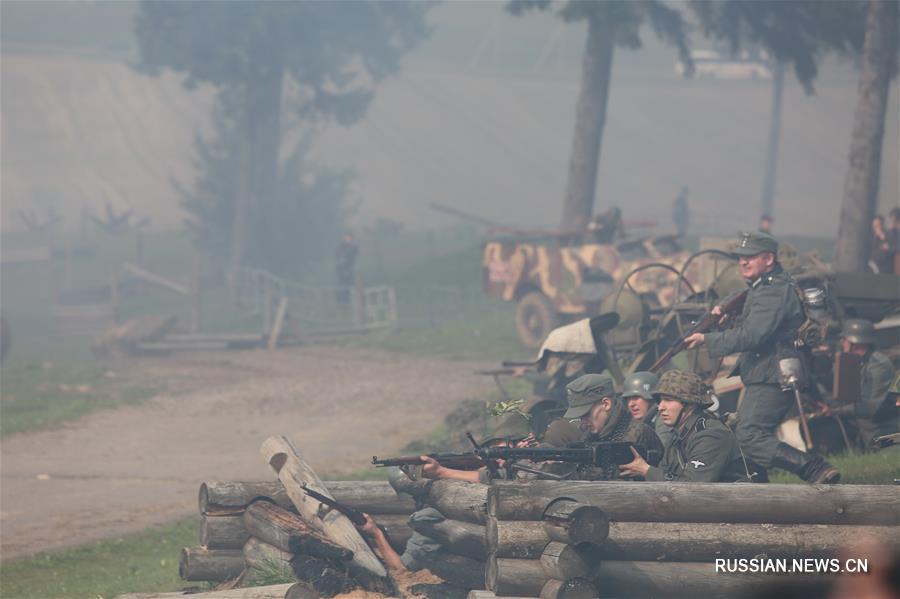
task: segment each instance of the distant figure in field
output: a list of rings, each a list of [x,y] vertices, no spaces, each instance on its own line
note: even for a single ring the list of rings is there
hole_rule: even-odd
[[[772,235],[772,229],[774,225],[774,219],[771,215],[767,213],[763,213],[760,217],[758,231]]]
[[[678,195],[673,202],[673,211],[672,215],[673,223],[679,237],[684,237],[687,231],[690,217],[688,201],[689,187],[682,187]]]

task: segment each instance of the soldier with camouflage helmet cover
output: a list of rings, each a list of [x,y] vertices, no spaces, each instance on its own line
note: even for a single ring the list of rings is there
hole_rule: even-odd
[[[861,395],[858,401],[844,405],[831,411],[839,415],[853,416],[866,444],[874,437],[898,432],[898,409],[889,392],[896,373],[891,361],[883,353],[874,350],[876,340],[874,326],[870,321],[862,319],[848,319],[844,321],[841,333],[841,350],[845,353],[857,354],[861,359]]]
[[[660,420],[658,416],[658,408],[652,394],[652,390],[658,382],[659,378],[655,373],[647,371],[640,371],[632,374],[625,379],[621,395],[634,419],[644,422],[654,430],[664,446],[668,445],[671,435],[671,428]]]
[[[660,418],[672,428],[672,440],[666,448],[663,458],[658,467],[649,464],[636,454],[633,462],[619,467],[622,474],[644,476],[647,481],[716,482],[731,482],[749,479],[749,474],[733,433],[713,415],[705,410],[713,403],[700,377],[695,373],[673,370],[663,374],[653,390],[653,396],[659,403]]]
[[[793,281],[777,260],[778,242],[768,233],[742,233],[733,254],[737,257],[741,274],[750,286],[739,321],[733,328],[719,332],[695,333],[685,339],[690,349],[706,344],[711,357],[715,359],[739,352],[737,370],[745,387],[744,397],[738,408],[738,420],[735,432],[742,449],[754,462],[765,468],[778,467],[793,473],[811,483],[837,483],[841,472],[820,457],[803,452],[778,440],[774,432],[794,405],[793,396],[782,388],[778,363],[783,358],[793,357],[797,332],[807,318]],[[712,314],[722,314],[717,305]]]

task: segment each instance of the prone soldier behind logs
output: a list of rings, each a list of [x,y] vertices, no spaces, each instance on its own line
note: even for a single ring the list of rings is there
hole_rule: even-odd
[[[633,418],[623,400],[616,398],[612,378],[604,374],[588,374],[577,379],[567,386],[569,408],[564,415],[565,420],[580,419],[580,427],[583,432],[582,443],[601,442],[627,442],[644,449],[649,463],[657,464],[662,455],[663,448],[659,438],[651,427],[640,420]],[[589,468],[582,468],[573,478],[584,480],[612,480],[620,477],[617,465],[613,463]]]
[[[658,467],[649,464],[637,454],[634,461],[619,468],[622,475],[639,475],[650,481],[709,482],[732,482],[751,478],[733,433],[712,414],[706,410],[713,402],[699,376],[691,372],[673,370],[664,373],[653,390],[653,396],[659,403],[660,420],[672,428],[672,440],[667,446],[662,460]]]
[[[802,452],[777,439],[775,431],[794,404],[792,393],[783,390],[778,364],[782,358],[791,357],[798,330],[807,318],[793,282],[777,260],[778,243],[770,234],[760,233],[743,233],[733,254],[738,258],[741,274],[750,286],[740,319],[733,328],[719,332],[695,333],[685,339],[691,348],[705,344],[713,359],[740,352],[737,368],[745,388],[745,396],[738,409],[738,420],[735,432],[740,446],[747,456],[764,468],[777,467],[793,473],[811,483],[836,483],[840,477],[839,471],[820,457]]]
[[[894,433],[898,431],[898,409],[895,401],[891,400],[889,391],[896,374],[891,361],[883,354],[875,350],[875,332],[873,324],[869,321],[861,319],[848,319],[844,321],[841,333],[841,348],[844,353],[857,354],[861,359],[861,395],[858,402],[846,404],[830,411],[839,415],[855,417],[861,434],[867,446],[873,437]]]

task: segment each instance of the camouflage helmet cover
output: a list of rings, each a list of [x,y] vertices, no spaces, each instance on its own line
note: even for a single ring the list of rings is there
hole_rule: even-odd
[[[660,379],[655,373],[643,371],[645,372],[635,372],[626,379],[623,385],[622,398],[627,399],[633,397],[640,397],[649,401],[653,401],[652,391]]]
[[[864,319],[848,319],[843,322],[841,336],[851,342],[857,344],[874,344],[876,340],[875,337],[875,330],[872,322]]]
[[[701,378],[696,373],[674,370],[663,373],[653,390],[652,395],[655,400],[659,401],[663,395],[672,397],[684,403],[694,403],[706,408],[714,404]]]

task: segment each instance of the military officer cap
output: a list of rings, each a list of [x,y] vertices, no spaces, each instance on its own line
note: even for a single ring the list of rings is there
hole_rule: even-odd
[[[636,372],[627,378],[623,385],[623,391],[621,395],[624,400],[633,397],[640,397],[648,401],[653,401],[652,390],[659,380],[659,378],[655,373],[649,372]]]
[[[875,344],[875,330],[872,322],[864,319],[846,319],[843,323],[841,332],[841,336],[853,343],[860,344]]]
[[[568,409],[564,415],[565,420],[577,419],[588,413],[595,403],[606,397],[614,398],[615,394],[613,382],[610,376],[603,374],[586,374],[576,379],[567,385]]]
[[[714,402],[707,392],[702,380],[697,374],[684,371],[672,370],[664,373],[660,378],[652,393],[653,397],[658,401],[664,396],[672,397],[684,403],[691,403],[698,404],[704,408],[712,406]]]
[[[754,256],[766,252],[771,252],[777,255],[778,249],[778,243],[776,239],[768,233],[762,232],[743,232],[740,235],[737,245],[731,252],[735,257],[748,256]]]

